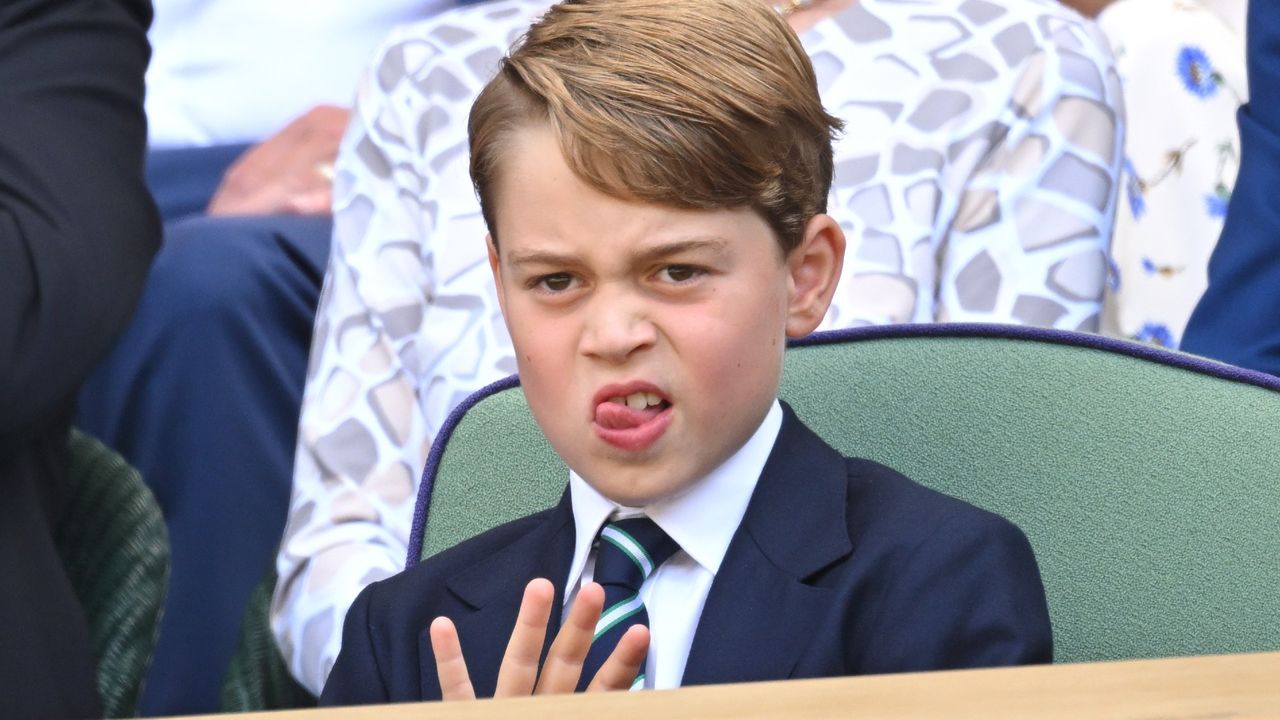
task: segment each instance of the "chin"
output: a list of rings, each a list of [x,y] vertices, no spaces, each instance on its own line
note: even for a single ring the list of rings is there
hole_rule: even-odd
[[[621,488],[607,487],[609,488],[597,488],[603,495],[618,504],[627,507],[643,507],[666,497],[663,493],[644,488]]]
[[[576,472],[599,493],[615,503],[628,507],[638,508],[678,496],[691,487],[695,479],[704,476],[709,470],[699,472],[698,468],[684,463],[674,462],[656,449],[648,453],[619,457],[596,458],[582,464],[582,469]],[[662,478],[662,482],[655,482],[655,478]],[[596,482],[597,477],[606,481]]]
[[[627,507],[643,507],[671,496],[677,492],[678,488],[662,487],[655,487],[646,481],[645,475],[652,475],[652,473],[642,473],[633,479],[627,479],[620,483],[616,481],[602,485],[593,486],[603,495],[614,502]],[[615,480],[618,478],[615,472]]]

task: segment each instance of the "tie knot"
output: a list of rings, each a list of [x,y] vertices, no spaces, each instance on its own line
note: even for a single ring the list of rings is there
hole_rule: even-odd
[[[602,585],[622,586],[636,592],[653,571],[670,557],[678,548],[678,544],[650,519],[645,516],[614,521],[606,525],[601,531],[594,576],[594,580]]]

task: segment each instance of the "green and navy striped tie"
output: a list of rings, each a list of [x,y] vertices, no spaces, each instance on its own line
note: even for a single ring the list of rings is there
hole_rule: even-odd
[[[593,580],[603,586],[605,593],[604,609],[596,627],[594,638],[585,661],[578,690],[584,689],[612,652],[627,629],[636,624],[648,626],[649,618],[639,593],[645,580],[678,549],[678,544],[646,516],[615,521],[606,525],[600,532]],[[643,665],[631,688],[639,688],[644,686],[644,669]]]

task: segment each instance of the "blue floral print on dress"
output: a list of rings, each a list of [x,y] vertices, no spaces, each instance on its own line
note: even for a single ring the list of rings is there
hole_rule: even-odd
[[[1206,209],[1210,217],[1220,219],[1226,216],[1231,193],[1224,184],[1219,184],[1212,193],[1205,195]]]
[[[1215,94],[1222,82],[1222,77],[1213,67],[1206,53],[1197,46],[1184,46],[1178,54],[1177,65],[1178,74],[1187,90],[1201,98],[1209,98]]]
[[[1140,219],[1145,213],[1146,203],[1143,196],[1141,182],[1130,159],[1125,158],[1123,165],[1123,176],[1125,180],[1126,197],[1128,202],[1132,217],[1136,220]]]
[[[1136,341],[1155,344],[1167,348],[1176,349],[1176,343],[1171,332],[1167,326],[1163,324],[1150,322],[1143,325],[1135,337]]]

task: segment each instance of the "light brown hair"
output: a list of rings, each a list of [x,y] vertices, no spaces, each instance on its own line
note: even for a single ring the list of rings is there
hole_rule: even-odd
[[[513,130],[538,122],[546,123],[556,136],[568,167],[589,185],[611,196],[682,208],[713,209],[751,207],[774,229],[785,255],[801,241],[807,220],[825,211],[833,168],[831,140],[842,124],[821,105],[812,66],[797,37],[780,17],[761,0],[570,0],[552,7],[518,42],[474,103],[469,120],[471,174],[490,233],[497,245],[493,193],[504,147]]]

